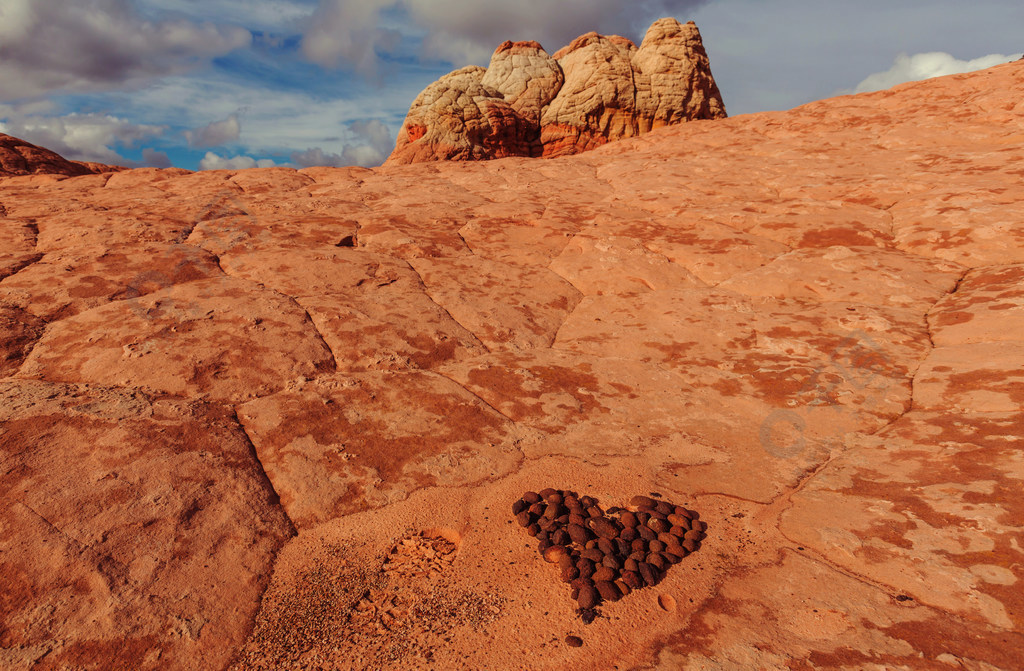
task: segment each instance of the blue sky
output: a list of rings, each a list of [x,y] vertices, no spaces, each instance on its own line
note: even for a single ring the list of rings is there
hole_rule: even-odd
[[[697,22],[730,115],[787,108],[824,97],[995,64],[1021,56],[1024,4],[1018,0],[932,1],[743,0],[363,0],[0,0],[0,130],[78,159],[130,165],[178,166],[190,169],[268,165],[377,165],[386,157],[411,101],[424,87],[448,71],[472,63],[486,65],[492,50],[505,39],[537,39],[551,53],[587,30],[625,35],[639,42],[647,25],[663,15]]]

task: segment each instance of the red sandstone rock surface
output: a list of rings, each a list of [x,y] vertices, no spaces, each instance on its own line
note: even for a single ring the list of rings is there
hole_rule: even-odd
[[[387,163],[393,165],[442,160],[484,160],[514,156],[551,157],[579,153],[625,137],[633,137],[660,127],[689,120],[725,118],[726,112],[696,25],[665,17],[652,24],[639,48],[626,38],[586,33],[551,56],[536,42],[505,42],[497,48],[487,69],[471,66],[452,72],[427,87],[413,102]]]
[[[792,110],[672,126],[573,157],[362,168],[202,172],[147,169],[72,177],[30,174],[0,180],[0,667],[18,669],[539,668],[1019,668],[1024,614],[1020,437],[1024,431],[1024,236],[1021,186],[1024,62],[812,104]],[[612,505],[651,491],[700,511],[708,537],[655,587],[601,606],[602,616],[586,626],[557,576],[512,518],[510,506],[526,489],[572,488]],[[524,108],[543,98],[518,88]]]
[[[0,177],[19,175],[46,174],[55,174],[67,176],[75,176],[97,173],[118,171],[122,168],[97,163],[70,161],[51,151],[5,134],[0,133]]]

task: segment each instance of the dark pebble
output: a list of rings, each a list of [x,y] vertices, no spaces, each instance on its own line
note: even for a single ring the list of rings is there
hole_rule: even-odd
[[[579,637],[570,635],[565,637],[565,642],[568,646],[576,648],[583,646],[583,640]]]
[[[673,525],[670,529],[669,533],[674,536],[678,538],[682,538],[688,530],[687,528],[677,526]]]
[[[635,527],[639,524],[637,518],[631,511],[625,511],[620,515],[619,520],[623,526],[629,528]]]
[[[571,582],[580,577],[580,571],[574,566],[569,566],[560,568],[560,576],[563,582]]]
[[[666,520],[652,517],[647,523],[647,527],[654,531],[656,533],[666,533],[671,529],[671,525]]]
[[[597,546],[605,555],[611,554],[617,551],[617,547],[612,541],[607,538],[597,538]]]
[[[649,527],[645,525],[645,526],[638,527],[638,531],[642,539],[647,541],[656,540],[657,535],[656,532]]]
[[[595,505],[598,501],[592,497],[588,496],[584,496],[579,498],[580,503],[585,509]]]
[[[684,516],[676,514],[672,514],[667,516],[667,521],[671,524],[675,526],[682,527],[688,529],[690,528],[690,519]]]
[[[580,587],[579,593],[577,597],[577,602],[580,608],[585,610],[594,608],[600,603],[601,595],[593,585],[587,584]]]
[[[690,552],[695,552],[700,546],[700,542],[688,539],[683,541],[681,545]]]
[[[596,619],[597,615],[596,611],[592,609],[582,609],[580,612],[580,616],[583,623],[587,625],[591,624]]]
[[[550,534],[546,531],[542,530],[535,536],[538,541],[550,541]]]
[[[626,584],[633,589],[639,589],[645,586],[645,582],[638,571],[624,571],[621,575],[621,580]]]
[[[640,551],[645,551],[647,547],[647,542],[642,539],[637,539],[631,542],[631,550],[635,552]]]
[[[622,568],[622,562],[612,554],[606,554],[602,561],[603,566],[617,571]]]
[[[632,590],[629,585],[625,583],[621,578],[613,583],[618,589],[622,596],[628,596]]]
[[[569,523],[569,514],[564,514],[555,519],[558,524],[564,526]]]
[[[568,523],[577,525],[581,526],[585,524],[587,518],[585,516],[575,513],[571,513],[568,517]]]
[[[530,491],[523,494],[523,500],[532,505],[541,501],[542,497],[538,494],[534,492]]]
[[[636,528],[631,528],[627,527],[622,530],[619,535],[619,538],[627,542],[631,542],[640,536],[639,535]]]
[[[704,536],[703,532],[699,531],[691,530],[684,535],[684,539],[689,540],[698,541],[703,540]]]
[[[659,533],[657,540],[664,544],[666,546],[676,544],[679,542],[679,537],[674,535],[669,532]]]
[[[653,566],[645,562],[641,562],[639,565],[639,572],[640,576],[647,585],[652,586],[656,585],[660,577],[660,572]]]
[[[607,508],[606,513],[610,515],[613,515],[623,510],[622,508],[615,506],[614,506]]]
[[[552,488],[546,488],[539,492],[540,497],[545,500],[552,495],[560,492]]]
[[[618,572],[613,569],[603,566],[601,566],[596,570],[591,578],[595,583],[604,581],[607,582],[613,581],[619,577]]]
[[[572,556],[569,552],[564,553],[558,560],[560,568],[575,567],[577,559]]]
[[[540,532],[540,526],[535,523],[526,528],[530,535],[536,537]]]
[[[554,544],[559,545],[568,545],[572,540],[570,536],[565,529],[558,529],[552,533],[551,540]]]
[[[587,515],[592,518],[602,518],[604,514],[602,510],[598,506],[594,505],[587,508],[586,511]]]
[[[648,497],[640,495],[638,495],[631,498],[629,502],[630,505],[637,508],[655,508],[659,503]]]
[[[546,509],[546,505],[542,503],[535,503],[530,506],[529,511],[532,514],[538,517],[542,516]]]
[[[647,557],[646,563],[652,565],[660,571],[664,571],[668,564],[665,558],[658,552],[651,552]]]
[[[586,549],[581,552],[581,556],[592,561],[596,563],[600,563],[603,559],[604,555],[599,549],[595,547],[595,548]]]
[[[560,493],[556,492],[545,497],[545,501],[549,504],[554,505],[558,505],[563,503],[563,497]]]
[[[622,596],[617,587],[611,582],[605,582],[595,582],[596,589],[604,600],[611,601],[618,601]]]
[[[589,526],[597,535],[608,539],[612,539],[618,537],[618,530],[614,524],[606,518],[602,517],[592,517]]]
[[[665,548],[665,544],[658,540],[653,540],[648,543],[648,550],[651,552],[659,552]]]
[[[638,562],[635,558],[629,557],[624,561],[623,566],[624,571],[631,571],[633,572],[638,571]]]
[[[513,515],[517,516],[529,507],[529,505],[525,500],[520,499],[513,503],[512,508]]]
[[[568,556],[568,552],[564,546],[558,545],[549,545],[544,551],[544,559],[550,563],[555,563],[560,561],[562,556]]]
[[[544,516],[551,519],[555,519],[566,513],[565,509],[560,505],[562,504],[554,503],[553,504],[549,504],[547,508],[544,513]]]
[[[591,561],[587,559],[580,559],[576,566],[579,572],[579,577],[588,579],[592,577],[596,569],[596,565]]]
[[[628,555],[632,551],[631,548],[630,543],[624,540],[620,536],[620,538],[615,539],[615,549],[618,554],[624,556]]]
[[[639,562],[646,559],[647,552],[644,548],[644,550],[639,550],[632,553],[627,557]]]
[[[638,526],[646,525],[646,522],[650,519],[651,515],[647,512],[640,511],[642,512],[637,512],[635,516],[638,521]]]
[[[656,510],[660,513],[664,515],[674,514],[675,507],[670,504],[666,502],[659,502],[656,507]]]
[[[530,513],[524,510],[516,514],[516,519],[521,526],[526,527],[530,525],[532,521],[532,517]]]
[[[568,534],[573,542],[581,544],[585,544],[589,538],[589,534],[585,528],[577,524],[570,523],[566,529],[567,534]]]

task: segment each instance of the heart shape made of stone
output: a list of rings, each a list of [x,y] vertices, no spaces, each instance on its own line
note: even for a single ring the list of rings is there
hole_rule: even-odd
[[[656,585],[668,569],[699,548],[707,527],[695,511],[663,501],[639,495],[630,499],[628,508],[611,507],[605,512],[594,497],[579,496],[573,491],[548,488],[538,492],[528,491],[512,505],[512,512],[519,524],[538,540],[538,549],[547,562],[558,564],[561,579],[572,586],[572,597],[582,611],[589,611],[604,601],[616,601],[634,590]]]

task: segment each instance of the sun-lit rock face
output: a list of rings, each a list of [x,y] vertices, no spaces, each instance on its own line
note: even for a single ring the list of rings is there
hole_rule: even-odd
[[[486,71],[473,67],[455,71],[427,87],[412,104],[388,164],[400,164],[440,160],[482,160],[512,156],[555,156],[579,153],[612,141],[645,133],[654,128],[690,120],[725,118],[726,112],[696,25],[665,17],[652,25],[639,49],[629,40],[618,36],[605,37],[592,32],[582,36],[550,57],[537,42],[506,42],[497,48]]]
[[[672,125],[553,162],[524,158],[375,168],[285,168],[0,176],[0,669],[1018,668],[1024,646],[1024,63],[816,102],[789,111]],[[700,512],[701,533],[645,541],[654,584],[576,585],[605,600],[588,626],[561,577],[581,568],[544,562],[514,507],[524,493],[553,487],[627,506],[639,494]],[[548,85],[468,68],[448,91],[473,91],[481,116],[500,89],[504,114],[536,114],[558,77],[536,45],[509,45]],[[565,59],[599,50],[641,63],[653,82],[665,65],[644,47],[589,35]],[[652,82],[651,127],[671,114]],[[691,540],[692,552],[668,568],[665,553]]]

